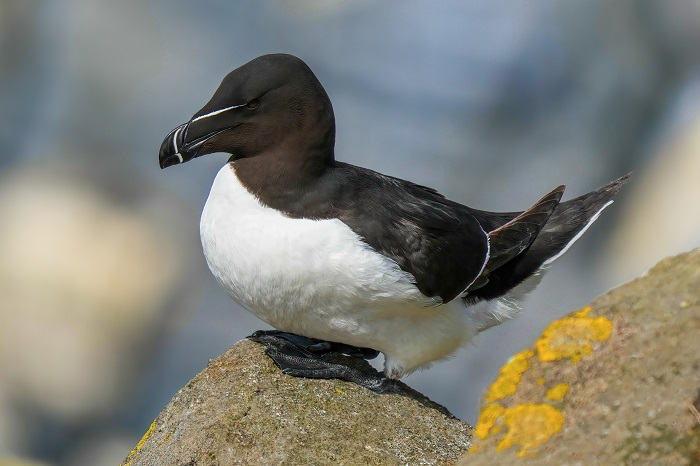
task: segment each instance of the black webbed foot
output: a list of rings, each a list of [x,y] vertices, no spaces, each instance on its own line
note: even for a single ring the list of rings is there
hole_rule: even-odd
[[[278,337],[286,340],[312,353],[318,354],[335,352],[344,354],[350,356],[358,356],[368,360],[376,358],[379,354],[379,351],[370,348],[358,347],[341,343],[326,341],[277,330],[259,330],[247,338],[251,339],[258,338],[264,335]]]
[[[279,331],[258,331],[247,338],[265,346],[265,352],[280,368],[286,374],[297,377],[318,378],[328,379],[333,378],[345,380],[367,388],[377,393],[394,392],[398,390],[396,381],[388,379],[381,373],[375,370],[365,359],[371,359],[378,355],[377,351],[366,348],[358,348],[344,344],[319,340]]]

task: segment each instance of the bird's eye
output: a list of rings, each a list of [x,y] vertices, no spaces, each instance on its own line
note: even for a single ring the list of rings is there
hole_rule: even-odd
[[[256,109],[259,105],[259,99],[255,98],[255,99],[250,100],[246,105],[247,108],[252,109]]]

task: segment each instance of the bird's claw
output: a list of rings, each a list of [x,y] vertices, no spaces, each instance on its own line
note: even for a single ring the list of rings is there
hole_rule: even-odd
[[[271,358],[284,374],[297,377],[329,379],[333,378],[340,379],[355,383],[377,393],[383,393],[389,391],[395,382],[386,378],[367,363],[366,358],[373,355],[377,351],[331,342],[326,342],[279,331],[257,331],[247,338],[265,346],[265,352]]]

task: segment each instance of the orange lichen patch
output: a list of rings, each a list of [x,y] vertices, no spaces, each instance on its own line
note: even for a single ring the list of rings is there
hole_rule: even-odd
[[[503,416],[503,421],[509,430],[496,448],[499,452],[516,445],[521,447],[517,455],[521,457],[533,456],[537,454],[534,450],[546,442],[554,435],[561,431],[564,423],[564,417],[560,411],[547,404],[520,404],[506,410]]]
[[[554,321],[543,331],[542,335],[535,344],[540,360],[546,362],[569,358],[575,363],[579,361],[583,356],[592,353],[592,342],[605,340],[610,337],[613,325],[611,321],[604,317],[591,318],[587,316],[591,309],[587,307],[570,316]]]
[[[486,401],[490,403],[515,393],[522,375],[530,365],[528,359],[534,356],[534,351],[530,349],[526,349],[513,356],[501,369],[498,377],[490,386],[486,394]]]
[[[546,397],[551,400],[556,401],[562,400],[567,393],[568,393],[569,389],[569,385],[565,383],[561,383],[549,389],[546,393]]]
[[[496,403],[493,403],[485,406],[481,411],[474,431],[475,436],[481,439],[487,438],[490,433],[496,433],[492,431],[497,419],[505,412],[505,408]]]

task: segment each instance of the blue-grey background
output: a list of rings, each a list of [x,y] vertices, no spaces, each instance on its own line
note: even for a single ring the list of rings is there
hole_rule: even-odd
[[[0,458],[21,457],[56,465],[114,464],[124,457],[172,395],[215,356],[264,324],[234,304],[214,282],[201,256],[197,221],[213,177],[227,156],[214,155],[160,172],[156,162],[159,145],[168,131],[186,120],[207,101],[226,73],[261,53],[288,52],[305,59],[327,89],[337,114],[337,159],[434,187],[452,199],[483,209],[523,210],[555,185],[566,183],[571,198],[634,169],[635,177],[617,201],[579,243],[556,263],[517,319],[485,333],[453,359],[407,378],[407,382],[470,423],[475,423],[480,393],[510,355],[530,345],[550,320],[582,306],[611,287],[640,274],[661,257],[700,245],[700,100],[700,3],[695,1],[557,1],[455,0],[442,2],[342,0],[175,1],[27,0],[0,2],[0,350]]]

